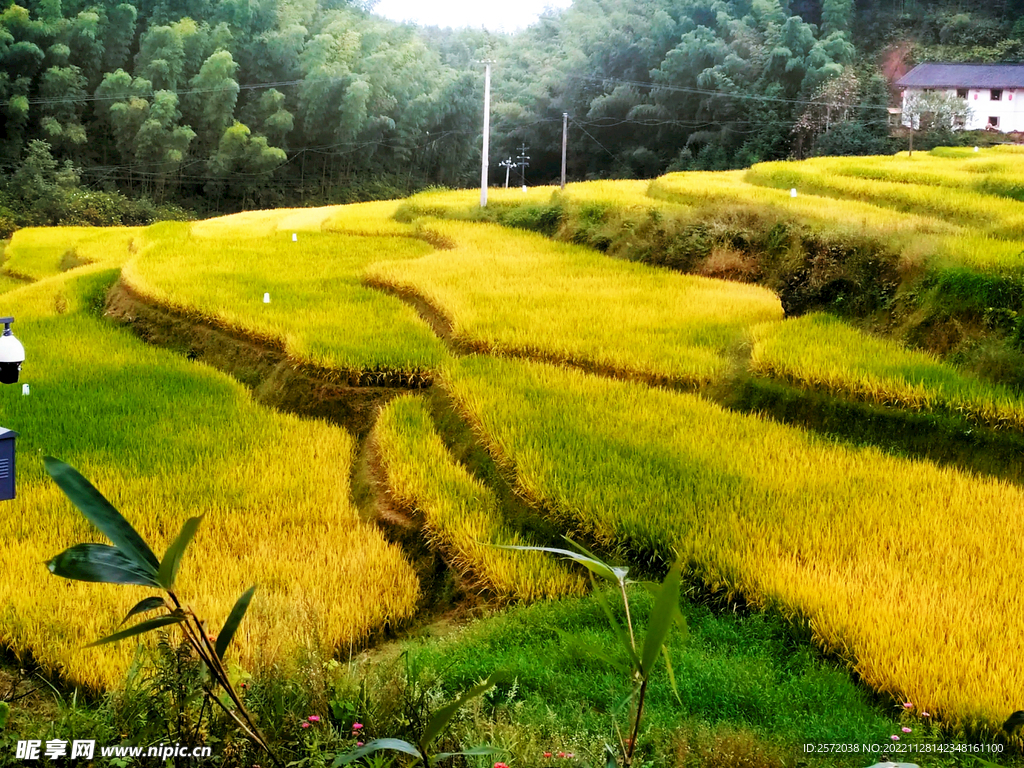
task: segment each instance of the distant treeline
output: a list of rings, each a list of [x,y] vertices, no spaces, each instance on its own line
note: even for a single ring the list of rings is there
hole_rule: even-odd
[[[1024,0],[990,4],[884,0],[579,0],[568,10],[549,13],[527,30],[508,36],[473,30],[418,29],[377,18],[362,4],[343,0],[78,0],[0,0],[0,228],[29,223],[108,223],[123,208],[131,221],[184,214],[177,206],[203,213],[249,207],[393,197],[429,185],[467,185],[479,177],[484,60],[493,60],[492,183],[505,180],[499,161],[529,156],[529,166],[513,168],[513,183],[550,183],[559,173],[563,111],[569,114],[570,178],[651,177],[672,169],[717,169],[811,153],[888,152],[890,85],[879,66],[922,59],[1000,61],[1024,59]]]

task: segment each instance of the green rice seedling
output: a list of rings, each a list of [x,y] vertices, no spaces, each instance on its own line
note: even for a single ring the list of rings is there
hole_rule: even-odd
[[[634,560],[682,561],[710,588],[744,596],[753,605],[774,610],[809,627],[816,642],[846,660],[870,687],[931,711],[947,723],[988,722],[995,727],[1020,705],[1018,680],[1024,678],[1024,630],[1016,618],[1024,607],[1024,596],[1014,587],[1024,576],[1024,548],[1013,511],[1024,505],[1024,488],[923,462],[901,459],[872,448],[853,449],[762,418],[730,412],[700,397],[613,381],[555,366],[470,356],[447,365],[442,372],[445,383],[496,459],[515,477],[518,491],[545,510],[564,531]]]
[[[18,333],[29,355],[21,379],[32,387],[28,397],[17,387],[0,387],[2,425],[18,432],[18,498],[4,503],[4,524],[0,530],[0,642],[21,654],[30,655],[46,670],[93,689],[117,685],[130,661],[132,649],[120,646],[105,654],[83,646],[115,630],[118,621],[142,596],[137,589],[54,581],[42,564],[57,551],[96,536],[43,472],[42,454],[57,453],[83,471],[133,523],[141,536],[158,548],[166,547],[189,517],[205,517],[190,549],[195,564],[178,578],[178,593],[187,603],[200,593],[210,626],[223,626],[239,593],[255,582],[261,585],[249,611],[251,622],[236,636],[241,666],[271,665],[292,655],[312,630],[331,648],[351,648],[382,629],[400,624],[414,613],[420,592],[415,573],[403,554],[372,525],[362,523],[348,493],[355,441],[341,429],[269,410],[255,403],[245,387],[211,367],[150,346],[91,314],[91,308],[117,277],[116,269],[96,265],[41,281],[4,295],[4,310],[17,317]]]
[[[399,299],[361,285],[361,276],[366,267],[380,260],[414,260],[430,252],[430,245],[409,238],[349,236],[307,232],[293,242],[289,231],[251,238],[234,229],[221,236],[194,236],[181,226],[150,235],[151,243],[122,269],[122,281],[147,299],[172,309],[196,315],[282,345],[292,358],[326,367],[351,371],[377,366],[406,370],[435,367],[445,356],[444,347],[414,310]]]
[[[1024,402],[1009,389],[982,381],[939,360],[929,353],[908,349],[894,340],[869,335],[830,315],[816,313],[799,318],[755,328],[750,370],[756,375],[773,377],[799,386],[887,406],[916,411],[932,411],[963,416],[978,423],[995,428],[1024,429]]]
[[[16,231],[6,250],[5,272],[22,277],[37,280],[89,263],[121,264],[130,257],[143,230],[137,227],[54,227],[50,228],[27,228]]]
[[[503,599],[522,599],[529,600],[581,593],[584,586],[582,579],[537,552],[513,552],[497,548],[493,545],[525,544],[525,540],[505,522],[495,494],[453,459],[437,433],[421,399],[407,394],[390,402],[382,411],[376,425],[374,435],[389,496],[401,508],[418,511],[423,516],[423,526],[428,539],[445,554],[451,565],[478,587]]]
[[[750,324],[782,317],[781,305],[773,293],[761,287],[704,278],[611,259],[590,249],[551,241],[539,235],[486,224],[438,221],[428,225],[456,246],[418,259],[370,264],[366,273],[369,281],[421,297],[450,321],[454,338],[463,345],[500,354],[531,355],[639,377],[702,384],[720,379],[729,368],[728,354]]]

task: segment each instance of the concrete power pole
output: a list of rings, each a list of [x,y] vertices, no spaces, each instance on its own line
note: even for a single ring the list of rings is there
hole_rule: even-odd
[[[481,178],[480,207],[486,207],[487,203],[488,174],[489,154],[489,137],[490,85],[491,61],[485,61],[485,85],[484,108],[483,138]]]
[[[563,126],[561,168],[561,188],[564,192],[566,181],[566,164],[567,142],[567,119],[568,115],[566,111],[563,114]]]

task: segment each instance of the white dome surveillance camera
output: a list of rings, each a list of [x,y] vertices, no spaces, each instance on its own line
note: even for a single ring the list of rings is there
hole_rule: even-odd
[[[21,366],[25,358],[24,347],[12,333],[10,326],[14,321],[13,317],[0,318],[0,323],[4,324],[3,334],[0,338],[0,383],[9,384],[16,383],[20,375]]]

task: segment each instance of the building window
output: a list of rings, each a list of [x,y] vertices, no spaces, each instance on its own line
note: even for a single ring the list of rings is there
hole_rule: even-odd
[[[956,94],[957,98],[968,99],[968,89],[957,89]]]
[[[988,126],[995,128],[999,127],[999,116],[990,116],[988,119]]]
[[[1002,97],[1002,93],[1003,93],[1002,89],[990,89],[990,99],[993,101],[1000,101]]]
[[[954,129],[961,130],[965,129],[966,125],[966,119],[964,115],[955,115],[953,119],[953,123]]]

